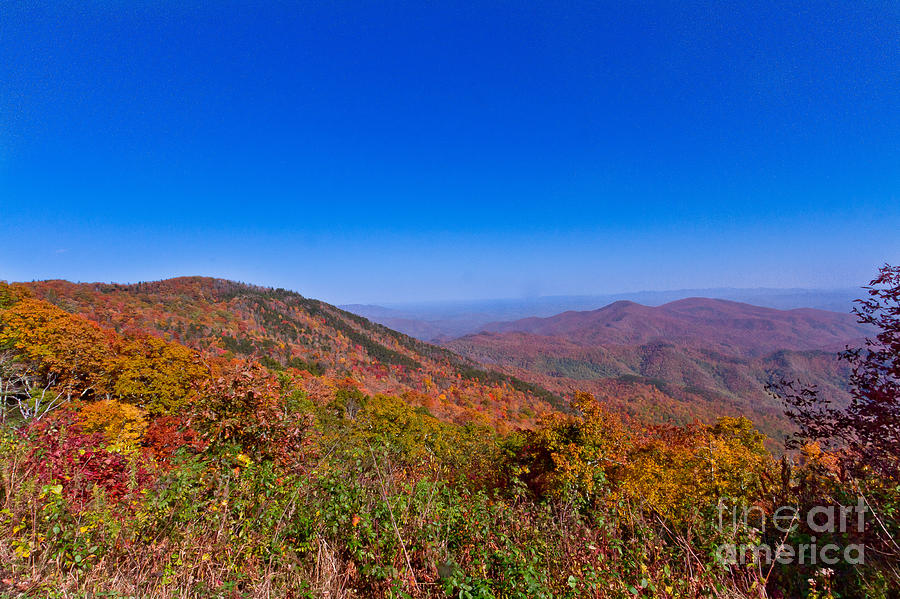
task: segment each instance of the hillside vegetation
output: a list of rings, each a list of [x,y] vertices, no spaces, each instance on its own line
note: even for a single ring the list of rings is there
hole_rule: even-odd
[[[274,371],[294,370],[312,376],[310,392],[324,380],[334,382],[349,377],[366,394],[386,393],[401,396],[410,404],[425,408],[444,419],[459,422],[477,421],[512,425],[533,423],[537,414],[566,408],[562,399],[535,386],[505,375],[483,370],[477,363],[442,348],[420,341],[333,306],[283,289],[269,289],[218,279],[191,277],[131,285],[75,284],[64,281],[49,281],[26,284],[29,291],[39,298],[119,332],[149,332],[166,340],[178,342],[213,356],[255,358]]]
[[[298,294],[211,279],[194,278],[135,285],[76,285],[64,282],[0,285],[0,503],[0,597],[285,598],[314,597],[624,597],[895,596],[897,559],[888,540],[897,532],[896,480],[880,471],[847,470],[855,454],[806,443],[795,457],[777,460],[764,447],[765,439],[745,417],[723,417],[711,424],[653,425],[632,417],[588,393],[573,392],[571,406],[539,387],[475,367],[473,363]],[[810,529],[802,524],[785,536],[768,519],[778,506],[851,505],[861,484],[880,515],[879,529],[818,536],[842,547],[863,540],[874,549],[865,564],[818,565],[730,560],[721,547],[808,542]],[[722,504],[767,513],[759,522],[721,521]]]
[[[580,388],[617,401],[631,414],[658,422],[688,423],[697,418],[708,422],[721,415],[746,414],[764,431],[779,442],[792,431],[780,401],[766,391],[768,385],[783,378],[800,380],[817,385],[820,393],[841,405],[848,401],[849,366],[838,359],[838,353],[849,345],[857,347],[872,330],[859,324],[852,315],[809,309],[779,310],[722,300],[692,297],[653,308],[624,300],[594,311],[567,312],[548,318],[532,318],[486,325],[485,332],[447,342],[445,346],[476,361],[501,368],[563,395]],[[606,389],[615,389],[615,395],[608,396]],[[646,392],[652,386],[652,399]]]

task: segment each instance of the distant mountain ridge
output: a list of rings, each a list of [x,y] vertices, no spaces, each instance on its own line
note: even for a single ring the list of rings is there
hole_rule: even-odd
[[[630,411],[664,421],[676,416],[680,419],[728,414],[744,414],[757,421],[768,434],[781,435],[789,429],[780,404],[766,392],[766,385],[782,378],[795,379],[818,385],[823,394],[840,403],[847,400],[847,364],[838,361],[837,352],[848,346],[859,346],[870,331],[857,323],[853,315],[806,308],[780,310],[725,300],[706,298],[686,298],[655,307],[622,300],[596,310],[566,312],[546,318],[528,318],[484,325],[485,331],[448,341],[445,346],[474,360],[501,368],[552,390],[586,389],[602,394],[614,381],[651,384],[673,400],[664,411],[644,402],[630,407]],[[657,396],[651,403],[669,401]]]
[[[690,297],[703,297],[728,300],[779,309],[811,308],[848,314],[859,292],[856,288],[823,290],[815,289],[748,289],[713,288],[709,289],[688,289],[668,291],[647,291],[601,295],[549,296],[532,298],[390,304],[348,304],[340,307],[422,340],[445,341],[482,330],[486,324],[532,317],[548,317],[568,311],[584,311],[595,310],[621,300],[631,301],[648,306],[657,306]]]
[[[484,331],[493,333],[522,332],[546,336],[560,336],[571,342],[587,346],[644,344],[656,342],[687,344],[701,343],[712,349],[750,356],[756,356],[779,350],[818,350],[839,351],[848,343],[862,341],[867,331],[851,315],[806,308],[780,310],[720,299],[702,298],[686,298],[655,307],[622,300],[592,311],[571,311],[547,318],[530,318],[509,322],[490,323],[484,326]]]

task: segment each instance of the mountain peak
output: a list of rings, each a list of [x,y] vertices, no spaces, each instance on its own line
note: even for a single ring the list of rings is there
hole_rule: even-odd
[[[530,318],[487,325],[484,330],[497,333],[524,332],[539,336],[564,338],[568,342],[589,346],[640,344],[662,341],[704,346],[743,355],[757,355],[778,349],[814,350],[842,348],[848,341],[862,339],[868,331],[856,322],[853,315],[817,310],[780,310],[727,300],[692,296],[655,307],[647,306],[624,300],[587,312],[566,312],[545,318]]]

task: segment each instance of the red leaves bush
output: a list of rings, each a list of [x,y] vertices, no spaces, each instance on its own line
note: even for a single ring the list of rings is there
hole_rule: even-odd
[[[182,447],[186,447],[195,452],[201,452],[207,445],[198,432],[189,426],[189,422],[183,418],[172,416],[163,416],[152,420],[144,436],[144,440],[148,450],[159,463],[166,464],[174,454],[176,450]]]
[[[149,461],[140,453],[125,455],[105,449],[107,441],[101,432],[87,433],[82,430],[76,414],[67,410],[60,410],[51,416],[27,427],[23,432],[31,441],[33,448],[26,461],[37,475],[39,482],[46,484],[57,482],[63,486],[63,493],[73,510],[80,511],[91,503],[100,490],[109,504],[121,506],[127,499],[152,483],[153,477]]]
[[[204,438],[212,447],[235,444],[243,451],[257,459],[272,459],[283,464],[295,463],[304,455],[309,443],[309,431],[313,423],[310,414],[289,409],[282,398],[278,381],[268,370],[255,361],[234,361],[221,375],[206,383],[201,392],[201,399],[197,404],[196,423]]]

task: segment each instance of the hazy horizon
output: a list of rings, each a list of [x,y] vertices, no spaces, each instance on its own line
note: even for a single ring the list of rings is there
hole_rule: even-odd
[[[588,293],[571,294],[561,293],[557,294],[481,297],[443,298],[396,301],[363,300],[357,301],[336,301],[328,298],[309,295],[299,288],[277,283],[261,283],[257,281],[215,276],[206,274],[188,274],[167,277],[132,280],[85,280],[54,277],[23,279],[6,279],[0,276],[0,281],[15,283],[30,283],[42,281],[62,280],[77,284],[97,284],[130,285],[179,278],[204,277],[225,279],[244,284],[275,288],[282,288],[315,299],[324,301],[339,306],[377,307],[391,309],[462,306],[473,304],[542,302],[558,300],[608,298],[648,295],[688,297],[695,293],[697,297],[719,297],[722,293],[751,294],[788,294],[793,293],[850,294],[860,298],[865,281],[856,287],[722,287],[655,289],[641,289],[621,291],[599,291]]]
[[[517,296],[495,297],[476,297],[453,299],[434,299],[415,301],[353,301],[340,303],[341,306],[373,306],[389,308],[399,308],[411,306],[433,306],[495,302],[523,302],[578,298],[600,298],[629,295],[656,294],[673,294],[698,293],[697,297],[710,297],[702,293],[740,292],[781,293],[804,292],[827,293],[864,293],[861,286],[855,287],[721,287],[695,288],[649,289],[640,289],[621,291],[600,291],[592,293],[572,294],[525,295]]]

